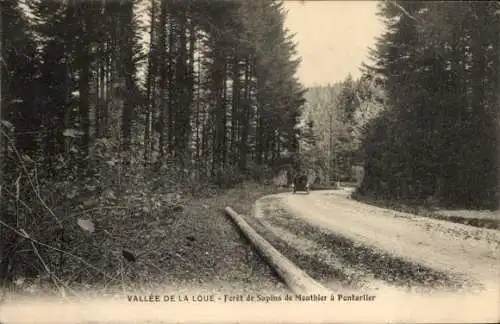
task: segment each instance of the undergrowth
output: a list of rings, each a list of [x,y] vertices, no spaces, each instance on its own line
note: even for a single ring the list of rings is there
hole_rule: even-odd
[[[167,162],[160,165],[144,166],[130,158],[110,152],[109,142],[101,141],[92,148],[85,168],[78,168],[70,156],[62,158],[50,167],[41,168],[43,161],[34,161],[26,156],[12,155],[10,172],[2,191],[9,199],[2,205],[1,232],[9,235],[12,244],[8,246],[8,277],[3,284],[4,292],[36,295],[54,293],[64,296],[79,296],[84,290],[100,296],[128,290],[148,290],[157,285],[166,284],[180,287],[190,284],[198,287],[202,282],[228,282],[249,281],[255,275],[263,285],[274,285],[277,281],[270,277],[265,267],[254,273],[254,268],[263,266],[257,255],[249,259],[248,246],[222,212],[223,207],[230,206],[241,212],[249,212],[254,201],[263,195],[275,192],[277,187],[242,181],[228,189],[233,178],[225,179],[224,186],[202,178],[196,173]],[[133,163],[124,163],[118,156]]]

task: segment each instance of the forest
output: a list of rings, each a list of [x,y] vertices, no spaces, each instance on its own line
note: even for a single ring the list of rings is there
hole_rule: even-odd
[[[127,215],[180,212],[184,202],[250,181],[265,183],[280,173],[313,170],[318,182],[328,186],[340,181],[358,181],[356,197],[361,200],[375,199],[464,208],[497,209],[499,201],[499,128],[500,4],[494,1],[466,2],[382,1],[378,9],[387,31],[379,37],[359,77],[346,76],[341,83],[305,88],[296,75],[300,60],[292,34],[285,26],[286,11],[281,0],[106,0],[94,1],[0,0],[0,209],[0,281],[10,283],[18,276],[46,272],[50,278],[72,278],[76,265],[67,265],[67,258],[84,261],[88,268],[100,261],[102,268],[111,267],[99,258],[101,244],[75,232],[78,228],[90,233]],[[69,254],[65,250],[84,241],[93,247]],[[78,273],[80,282],[93,275]]]
[[[325,179],[342,180],[353,180],[353,166],[363,166],[364,173],[356,194],[360,199],[381,200],[459,208],[486,209],[497,209],[499,205],[499,131],[500,91],[499,76],[500,6],[498,2],[435,2],[409,1],[401,2],[388,1],[379,3],[379,15],[386,26],[386,32],[378,38],[376,45],[371,50],[371,61],[362,64],[362,76],[355,80],[349,75],[342,82],[308,89],[304,114],[317,138],[315,145],[308,144],[302,158],[313,167],[323,170]]]
[[[0,123],[2,233],[0,245],[0,278],[8,279],[14,271],[13,265],[22,229],[36,237],[43,231],[46,242],[57,244],[63,241],[61,233],[68,223],[75,222],[71,215],[104,208],[114,200],[124,201],[157,193],[170,194],[169,205],[181,193],[197,194],[213,187],[226,188],[243,181],[269,178],[277,166],[293,162],[298,142],[298,123],[305,90],[295,75],[299,62],[291,34],[284,26],[285,13],[281,1],[136,0],[130,1],[89,1],[1,0],[1,45],[2,61]]]

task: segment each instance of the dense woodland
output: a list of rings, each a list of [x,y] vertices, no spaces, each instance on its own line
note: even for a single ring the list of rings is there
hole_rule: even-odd
[[[499,202],[499,121],[500,13],[500,3],[493,1],[485,2],[427,2],[413,1],[398,5],[391,2],[382,4],[380,14],[386,23],[388,30],[379,40],[373,52],[375,63],[368,71],[382,75],[387,98],[387,108],[372,124],[364,141],[365,153],[365,177],[360,190],[364,194],[390,197],[397,200],[412,199],[416,200],[431,199],[441,204],[471,208],[496,208]]]
[[[226,187],[246,179],[269,178],[278,165],[293,164],[298,144],[298,124],[304,90],[295,75],[299,62],[291,35],[284,27],[285,13],[281,1],[228,1],[182,0],[91,1],[1,0],[2,40],[1,138],[2,232],[0,248],[0,277],[6,279],[10,276],[20,234],[11,229],[22,229],[36,237],[43,227],[55,229],[52,242],[59,244],[63,236],[59,234],[72,219],[68,215],[101,207],[113,199],[128,200],[134,193],[145,196],[150,192],[177,193],[206,191],[209,184]]]
[[[363,65],[361,78],[346,77],[343,82],[305,89],[295,75],[300,62],[291,33],[284,26],[285,12],[281,1],[165,0],[110,0],[92,1],[0,0],[0,51],[1,55],[0,146],[0,279],[8,282],[20,271],[28,271],[30,259],[42,259],[34,247],[32,256],[19,252],[31,248],[30,239],[43,237],[46,245],[68,249],[66,231],[76,224],[76,216],[103,210],[102,218],[112,223],[114,213],[103,211],[131,201],[144,213],[184,196],[206,192],[210,186],[227,187],[246,180],[267,180],[282,171],[314,170],[320,183],[354,180],[353,166],[364,166],[364,176],[356,194],[360,197],[421,203],[430,200],[440,205],[470,208],[498,208],[498,192],[500,9],[498,2],[462,2],[386,1],[380,3],[380,15],[388,28],[372,50],[372,62]],[[71,275],[71,269],[64,266],[62,255],[41,251],[47,263],[43,267],[60,269],[59,276]],[[139,204],[157,194],[162,196],[147,206]],[[85,260],[100,256],[82,252],[78,256]],[[80,227],[88,229],[94,225],[79,221]]]
[[[341,180],[352,178],[352,165],[364,165],[364,177],[357,193],[359,197],[419,204],[468,208],[499,208],[499,112],[500,6],[498,2],[462,2],[386,1],[379,4],[379,14],[387,29],[372,50],[372,62],[362,65],[363,75],[355,81],[349,76],[342,82],[333,85],[310,88],[306,94],[306,114],[319,141],[315,146],[309,146],[305,160],[316,168],[322,169],[326,179]]]

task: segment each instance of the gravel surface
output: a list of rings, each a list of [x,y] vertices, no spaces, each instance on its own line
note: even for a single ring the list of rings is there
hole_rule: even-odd
[[[347,282],[347,287],[366,290],[368,288],[378,289],[383,286],[401,287],[411,291],[428,292],[437,289],[459,290],[468,285],[464,278],[454,278],[446,274],[418,264],[394,256],[380,249],[369,248],[359,243],[310,224],[288,213],[283,208],[273,208],[273,212],[266,208],[266,218],[263,222],[273,231],[280,234],[280,237],[296,246],[305,253],[313,256],[323,263],[328,264],[330,268],[338,271],[330,271],[330,275],[325,278],[317,278],[332,288],[345,287]]]
[[[310,224],[365,246],[371,249],[384,251],[393,257],[407,262],[414,263],[457,278],[467,277],[478,283],[498,283],[500,259],[500,231],[489,229],[484,229],[402,213],[375,207],[357,202],[341,196],[314,192],[309,195],[283,195],[282,206],[294,215],[304,220]]]

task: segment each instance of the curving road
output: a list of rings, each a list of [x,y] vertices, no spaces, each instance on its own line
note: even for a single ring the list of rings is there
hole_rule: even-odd
[[[500,231],[491,229],[485,229],[433,219],[376,207],[358,202],[349,198],[349,193],[344,190],[312,191],[309,195],[284,193],[272,197],[287,211],[298,218],[324,231],[346,238],[370,249],[387,253],[396,258],[418,264],[437,271],[452,275],[459,278],[466,278],[493,289],[499,290],[500,266]]]

